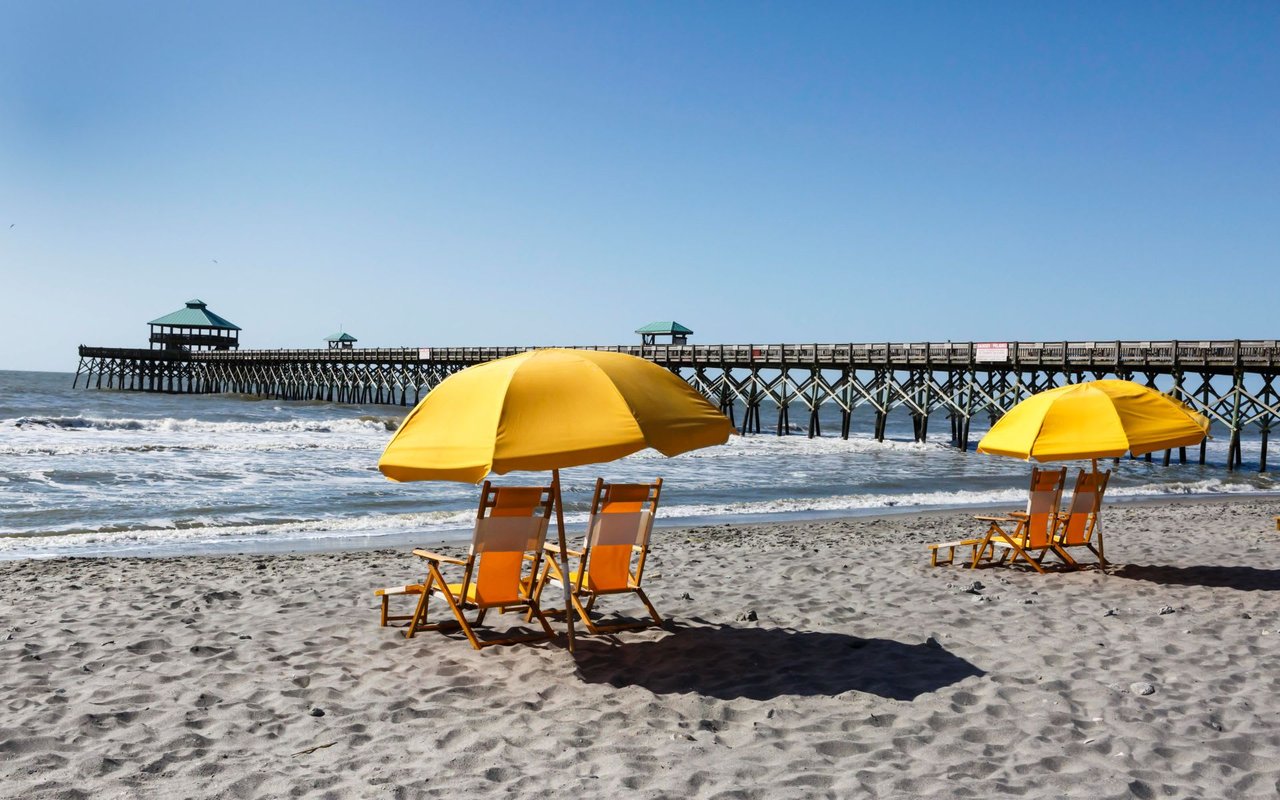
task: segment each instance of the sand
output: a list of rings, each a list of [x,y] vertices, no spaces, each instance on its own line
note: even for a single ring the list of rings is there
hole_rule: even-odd
[[[1025,570],[930,567],[924,543],[975,531],[969,512],[657,531],[646,582],[667,628],[582,640],[573,656],[559,643],[472,650],[460,636],[426,632],[411,641],[377,623],[372,587],[413,579],[419,571],[406,550],[297,555],[9,562],[0,571],[0,796],[18,798],[619,796],[647,798],[970,797],[1275,797],[1280,791],[1280,534],[1273,528],[1274,500],[1117,506],[1107,509],[1108,551],[1118,568],[1041,576]],[[639,612],[635,600],[621,600],[612,608]]]

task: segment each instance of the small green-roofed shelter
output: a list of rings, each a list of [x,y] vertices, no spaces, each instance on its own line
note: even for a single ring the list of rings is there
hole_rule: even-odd
[[[326,338],[329,349],[352,349],[354,345],[359,339],[343,331],[340,331]]]
[[[689,336],[693,334],[692,330],[675,321],[657,321],[644,326],[634,331],[642,336],[642,345],[658,344],[657,337],[662,336],[670,336],[669,344],[678,345],[685,345]]]
[[[238,349],[238,336],[241,328],[228,320],[209,310],[203,300],[195,299],[187,301],[184,308],[148,322],[151,332],[149,339],[152,349],[183,350],[219,350]]]

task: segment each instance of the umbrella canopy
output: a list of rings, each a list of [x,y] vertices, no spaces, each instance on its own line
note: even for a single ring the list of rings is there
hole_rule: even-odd
[[[1207,433],[1209,420],[1168,395],[1126,380],[1098,380],[1057,388],[1036,394],[1017,404],[1004,415],[978,443],[978,452],[1045,461],[1116,457],[1129,453],[1136,455],[1199,443]]]
[[[502,474],[515,470],[551,470],[562,574],[569,575],[558,469],[616,459],[649,447],[669,456],[725,442],[734,429],[730,421],[679,376],[648,361],[621,353],[543,348],[468,368],[442,381],[411,412],[379,458],[379,469],[392,480],[444,480],[477,483],[491,472]],[[574,648],[573,614],[569,612],[570,581],[564,581],[569,650]]]
[[[649,447],[669,456],[725,442],[734,429],[731,422],[679,376],[648,361],[625,354],[584,350],[547,349],[535,350],[472,367],[452,375],[430,392],[408,416],[379,459],[379,469],[392,480],[444,480],[477,483],[491,472],[501,474],[516,470],[549,470],[610,461]]]

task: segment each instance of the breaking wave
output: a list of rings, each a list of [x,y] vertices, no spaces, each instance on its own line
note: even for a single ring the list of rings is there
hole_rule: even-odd
[[[356,418],[321,420],[298,419],[281,421],[216,421],[193,419],[162,418],[154,419],[117,419],[77,416],[29,416],[0,420],[0,428],[8,427],[21,430],[40,429],[111,431],[136,431],[218,433],[305,433],[372,432],[383,433],[396,430],[400,420],[394,417],[363,416]]]

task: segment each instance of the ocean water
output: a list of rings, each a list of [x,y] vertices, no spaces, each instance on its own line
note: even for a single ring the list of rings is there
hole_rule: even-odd
[[[0,559],[324,549],[399,545],[468,538],[477,495],[474,485],[387,481],[376,469],[377,458],[408,409],[395,406],[344,406],[322,403],[291,403],[232,395],[176,396],[71,388],[72,374],[0,371]],[[890,417],[887,442],[873,441],[871,413],[864,409],[855,415],[852,437],[759,434],[733,438],[725,445],[669,458],[647,451],[610,463],[562,471],[568,523],[581,527],[596,475],[625,482],[665,478],[660,525],[852,515],[1024,502],[1028,465],[1017,460],[960,452],[948,446],[949,430],[945,416],[933,421],[930,442],[913,443],[905,411]],[[1256,471],[1258,442],[1245,440],[1245,471],[1227,473],[1225,436],[1209,443],[1208,466],[1125,459],[1119,463],[1108,494],[1111,498],[1280,492],[1280,481]],[[550,478],[532,472],[496,477],[499,483],[533,483]],[[837,413],[822,422],[825,431],[839,431]],[[974,420],[973,442],[983,433]],[[791,419],[806,422],[796,407]]]

